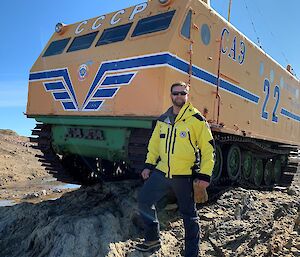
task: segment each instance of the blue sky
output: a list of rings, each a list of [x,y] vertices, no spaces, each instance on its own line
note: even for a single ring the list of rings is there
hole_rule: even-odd
[[[1,38],[0,45],[0,128],[15,130],[18,134],[29,136],[35,124],[34,119],[27,119],[23,114],[26,110],[28,75],[31,67],[53,33],[55,24],[60,21],[68,24],[77,22],[144,2],[143,0],[120,0],[116,1],[98,0],[88,0],[84,1],[68,0],[10,0],[1,2],[0,15]],[[254,42],[258,43],[257,37],[263,49],[278,62],[285,67],[289,62],[293,66],[295,73],[300,76],[300,52],[298,47],[300,40],[299,26],[300,22],[299,12],[300,8],[300,0],[285,1],[281,0],[232,0],[231,23]],[[211,0],[212,7],[224,17],[227,18],[228,4],[229,0]]]

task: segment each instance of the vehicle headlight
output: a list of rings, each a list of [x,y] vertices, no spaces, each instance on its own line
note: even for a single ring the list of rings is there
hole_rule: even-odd
[[[55,27],[55,32],[58,33],[62,33],[63,32],[64,24],[62,23],[57,23]]]

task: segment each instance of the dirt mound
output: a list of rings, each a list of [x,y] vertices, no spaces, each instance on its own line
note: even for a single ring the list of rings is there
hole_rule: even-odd
[[[10,135],[17,136],[19,135],[14,131],[9,129],[0,129],[0,134],[6,135]]]
[[[36,205],[25,203],[17,205],[12,207],[0,208],[0,242],[1,256],[75,256],[105,256],[110,250],[110,245],[119,242],[129,239],[132,235],[136,234],[136,230],[131,221],[134,207],[130,205],[135,202],[130,195],[124,195],[124,191],[134,190],[135,184],[122,183],[120,186],[115,185],[111,187],[102,188],[98,186],[80,189],[71,193],[67,193],[62,197],[54,201],[46,201]],[[124,251],[125,244],[119,244],[120,250]]]
[[[14,132],[10,130],[0,130],[0,187],[8,184],[12,182],[18,182],[22,181],[31,180],[37,177],[46,176],[48,175],[44,168],[35,156],[36,154],[40,154],[40,151],[32,148],[28,138],[27,137],[19,136]]]
[[[184,234],[182,221],[177,211],[170,211],[160,210],[159,215],[161,222],[161,234],[163,245],[162,249],[149,255],[140,253],[134,250],[132,246],[142,235],[142,227],[136,209],[136,198],[140,183],[136,180],[116,183],[108,183],[102,187],[100,186],[86,187],[63,195],[60,199],[34,204],[23,203],[15,206],[0,208],[0,248],[2,257],[39,256],[79,256],[83,257],[104,256],[181,256],[183,252],[183,242]],[[201,221],[201,256],[287,256],[299,256],[300,251],[299,226],[299,192],[267,192],[247,191],[241,188],[236,188],[225,192],[217,202],[201,207],[198,212]]]

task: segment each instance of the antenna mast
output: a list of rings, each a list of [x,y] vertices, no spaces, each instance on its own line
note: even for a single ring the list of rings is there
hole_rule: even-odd
[[[228,14],[228,22],[230,22],[230,20],[231,8],[232,0],[229,0]]]

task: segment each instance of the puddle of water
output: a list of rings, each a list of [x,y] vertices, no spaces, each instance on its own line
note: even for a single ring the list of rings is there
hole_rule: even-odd
[[[11,200],[0,200],[0,207],[4,207],[16,205],[17,203]]]
[[[66,189],[78,189],[82,186],[81,185],[73,184],[61,184],[63,185],[58,185],[51,188],[54,189],[63,190]]]
[[[60,198],[56,197],[54,198],[50,198],[47,200],[54,201]]]

